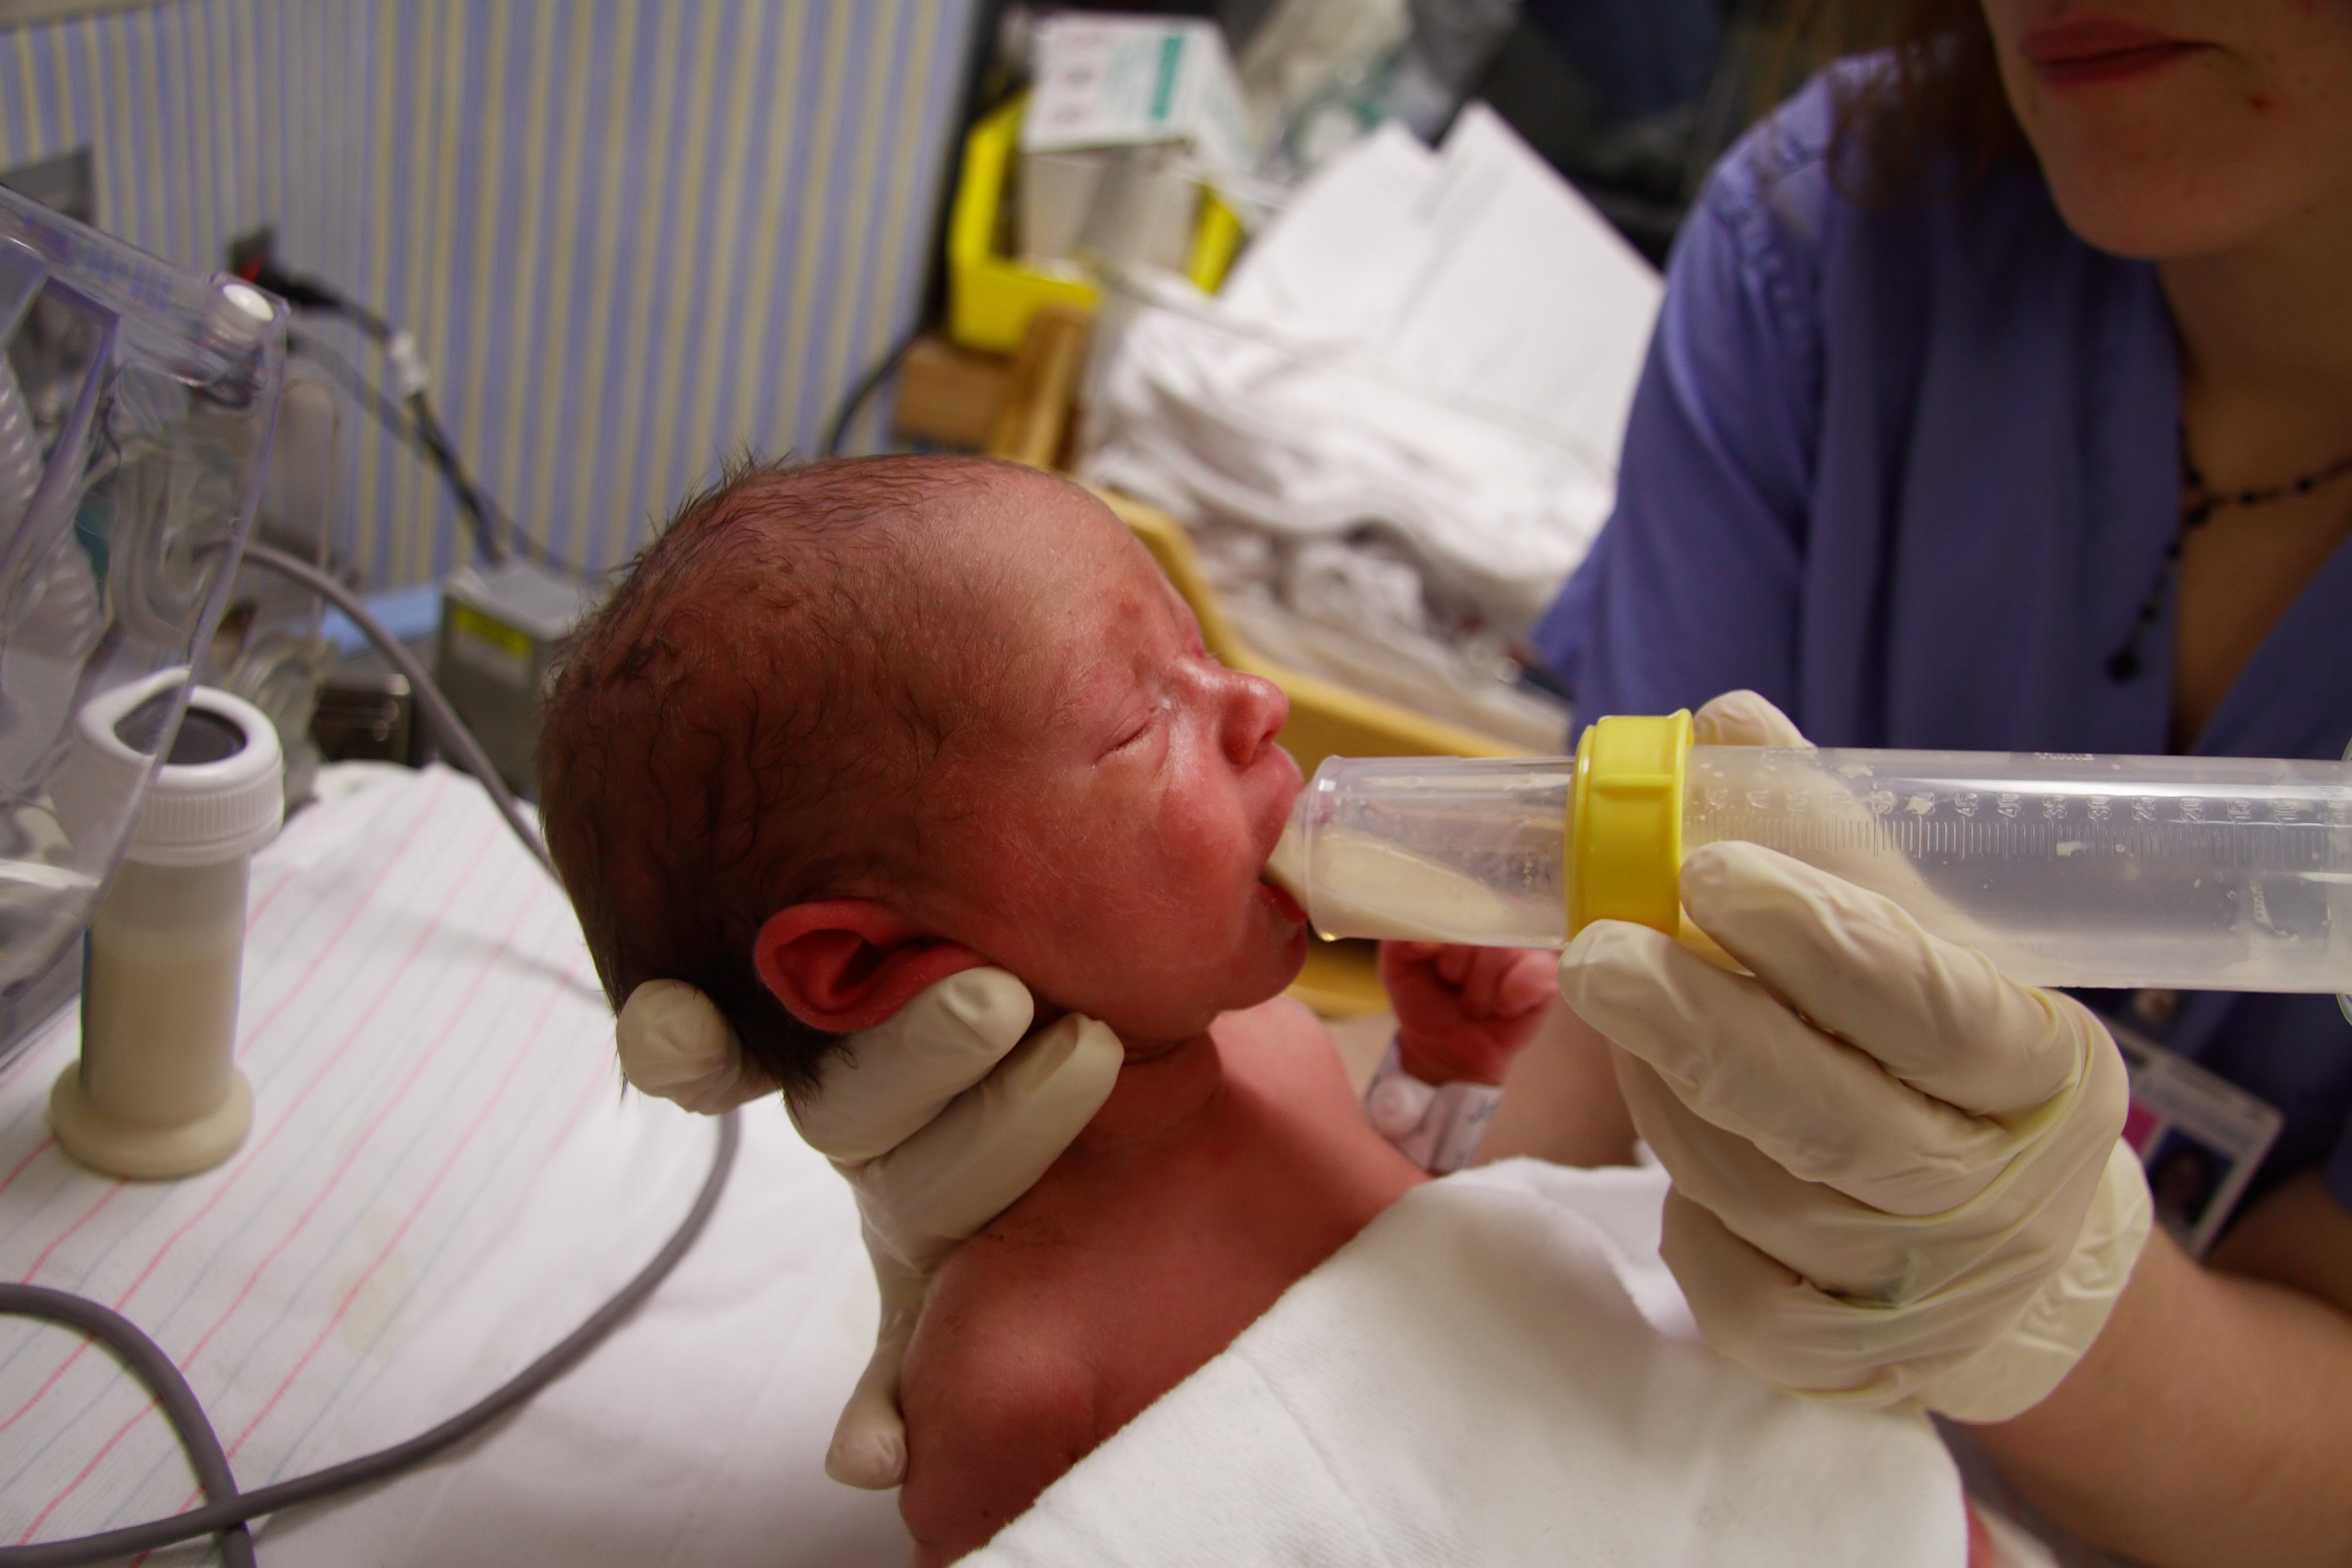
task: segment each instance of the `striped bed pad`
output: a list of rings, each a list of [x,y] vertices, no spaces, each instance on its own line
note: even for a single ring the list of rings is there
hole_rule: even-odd
[[[82,1170],[55,1146],[45,1118],[49,1084],[79,1050],[73,1009],[0,1073],[0,1272],[111,1305],[152,1334],[185,1372],[248,1489],[410,1436],[471,1402],[558,1339],[656,1252],[690,1202],[714,1146],[712,1125],[624,1090],[613,1059],[612,1022],[569,906],[471,780],[438,767],[386,777],[298,815],[253,863],[237,1057],[257,1101],[247,1143],[219,1169],[180,1183],[121,1183]],[[257,1536],[266,1564],[814,1563],[903,1561],[908,1545],[889,1496],[852,1492],[824,1479],[820,1460],[832,1421],[870,1345],[875,1308],[846,1191],[772,1103],[747,1108],[743,1154],[711,1228],[652,1301],[532,1406],[446,1459],[352,1501],[272,1519]],[[197,1498],[192,1475],[148,1396],[106,1353],[58,1329],[0,1319],[0,1543],[77,1535],[181,1510]],[[200,1543],[151,1560],[195,1563],[215,1555]]]

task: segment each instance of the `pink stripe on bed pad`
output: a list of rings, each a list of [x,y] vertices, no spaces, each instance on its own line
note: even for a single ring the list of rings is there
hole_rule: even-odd
[[[70,1009],[0,1080],[0,1272],[106,1301],[152,1334],[190,1376],[247,1488],[339,1459],[431,1426],[558,1339],[651,1255],[688,1205],[713,1147],[710,1124],[624,1093],[613,1058],[612,1021],[568,905],[469,779],[434,768],[302,812],[255,861],[237,1060],[256,1090],[257,1120],[246,1147],[221,1169],[180,1184],[119,1184],[80,1169],[47,1139],[45,1105],[51,1082],[79,1047]],[[110,1357],[64,1332],[0,1319],[0,1542],[76,1534],[177,1510],[192,1499],[192,1479],[164,1425]],[[855,1342],[857,1279],[827,1243],[850,1305],[824,1303]],[[849,1234],[845,1202],[828,1233]]]

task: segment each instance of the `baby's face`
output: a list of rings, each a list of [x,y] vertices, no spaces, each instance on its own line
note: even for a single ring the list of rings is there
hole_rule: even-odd
[[[1271,682],[1226,668],[1205,653],[1194,618],[1126,528],[1085,491],[1041,478],[1009,483],[986,544],[996,561],[1015,563],[988,592],[989,659],[1007,674],[979,722],[950,737],[923,786],[915,912],[932,929],[1019,974],[1046,1001],[1103,1019],[1132,1041],[1182,1039],[1224,1011],[1262,1002],[1296,978],[1308,936],[1296,903],[1260,879],[1302,784],[1297,765],[1274,742],[1287,714],[1286,700]]]

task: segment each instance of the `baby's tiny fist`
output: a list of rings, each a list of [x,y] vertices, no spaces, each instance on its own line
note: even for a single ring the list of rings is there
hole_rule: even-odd
[[[1432,1084],[1466,1081],[1499,1085],[1511,1059],[1535,1037],[1554,994],[1554,954],[1538,951],[1390,942],[1381,944],[1381,964],[1383,982],[1398,1016],[1398,1047],[1402,1065],[1411,1076]]]

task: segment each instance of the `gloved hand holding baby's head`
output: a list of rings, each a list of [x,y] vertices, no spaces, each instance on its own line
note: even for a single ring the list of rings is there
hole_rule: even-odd
[[[782,1088],[803,1134],[842,1169],[856,1192],[883,1297],[880,1342],[836,1433],[827,1468],[854,1485],[893,1486],[905,1470],[896,1380],[930,1272],[947,1250],[1024,1192],[1108,1097],[1123,1057],[1198,1036],[1218,1014],[1264,1002],[1296,976],[1307,938],[1296,905],[1259,879],[1301,781],[1275,739],[1287,710],[1278,688],[1211,659],[1192,616],[1129,532],[1083,489],[1035,471],[977,458],[913,458],[738,468],[686,505],[573,641],[548,702],[540,759],[547,842],[614,1007],[624,1067],[636,1086],[700,1111],[721,1111]]]

